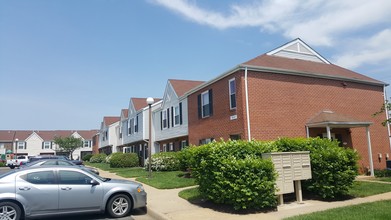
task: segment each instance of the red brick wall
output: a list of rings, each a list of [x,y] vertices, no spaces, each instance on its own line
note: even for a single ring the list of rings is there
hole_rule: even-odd
[[[306,137],[305,124],[323,110],[330,110],[340,114],[346,115],[361,121],[374,122],[370,127],[374,164],[376,168],[385,168],[385,154],[389,153],[391,157],[387,129],[380,124],[385,116],[372,117],[373,113],[379,110],[383,102],[383,86],[373,86],[350,82],[346,82],[346,86],[342,85],[343,81],[278,74],[254,72],[248,71],[249,106],[251,126],[251,138],[259,140],[271,140],[281,137]],[[220,138],[228,139],[230,134],[240,134],[242,139],[248,139],[245,107],[244,72],[239,71],[193,94],[188,97],[189,109],[189,140],[191,144],[198,145],[200,139],[213,137],[218,140]],[[364,128],[351,128],[349,143],[361,154],[360,166],[365,167],[369,166],[366,133]],[[214,114],[210,118],[198,119],[197,95],[211,88],[213,89],[213,102]],[[237,108],[234,112],[229,109],[228,80],[234,77],[236,78],[237,92]],[[378,153],[383,153],[383,161],[377,160]],[[237,115],[237,120],[230,120],[230,115]]]
[[[245,136],[245,131],[243,127],[243,108],[239,105],[243,102],[241,97],[242,95],[243,86],[242,73],[235,73],[207,87],[202,89],[188,97],[189,140],[189,144],[194,145],[198,145],[200,139],[214,138],[218,140],[218,139],[222,138],[226,140],[231,136],[229,135],[239,134],[243,139]],[[199,119],[198,114],[198,105],[197,96],[210,89],[213,89],[213,114],[211,117]],[[230,110],[229,95],[229,86],[228,81],[235,77],[236,83],[236,90],[237,106],[236,110]],[[237,120],[230,120],[230,116],[237,115]]]

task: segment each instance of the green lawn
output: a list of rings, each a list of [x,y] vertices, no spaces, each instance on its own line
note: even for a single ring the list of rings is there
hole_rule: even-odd
[[[160,172],[152,171],[152,177],[148,179],[148,173],[145,169],[140,167],[130,168],[110,168],[109,164],[103,163],[84,163],[88,166],[91,166],[107,171],[111,172],[123,177],[128,178],[134,178],[138,181],[159,189],[166,189],[181,188],[196,185],[194,178],[184,178],[184,172],[178,171],[172,171]]]
[[[353,186],[349,191],[349,195],[350,195],[354,197],[363,197],[390,192],[391,190],[391,184],[387,184],[372,182],[356,181]]]
[[[324,211],[303,215],[295,216],[296,217],[285,218],[285,220],[328,220],[332,219],[355,220],[365,220],[370,219],[383,220],[387,220],[391,218],[391,200],[384,200],[386,201],[381,201],[350,206],[332,209]]]

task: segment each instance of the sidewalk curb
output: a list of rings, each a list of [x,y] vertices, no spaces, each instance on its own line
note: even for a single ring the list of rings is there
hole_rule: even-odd
[[[148,204],[147,206],[147,215],[151,217],[156,220],[169,220],[163,213],[157,212],[152,209],[154,208],[148,207]]]

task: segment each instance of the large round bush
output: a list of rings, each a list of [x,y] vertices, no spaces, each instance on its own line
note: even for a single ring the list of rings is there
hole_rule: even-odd
[[[294,151],[310,151],[310,155],[312,172],[312,179],[305,181],[303,185],[306,189],[315,193],[323,198],[334,198],[346,195],[353,184],[355,179],[358,174],[358,167],[357,163],[359,158],[358,154],[354,149],[339,147],[338,142],[319,138],[310,138],[306,139],[302,138],[298,138],[294,139],[290,138],[283,138],[274,142],[279,151],[285,152]]]
[[[272,144],[260,142],[233,141],[223,142],[215,142],[202,146],[199,150],[195,150],[193,160],[190,164],[195,177],[198,183],[201,194],[216,203],[232,205],[235,210],[246,209],[260,209],[276,206],[275,187],[276,174],[273,167],[271,160],[263,160],[261,154],[272,151]]]
[[[91,157],[90,160],[91,163],[104,163],[106,159],[107,155],[103,153],[99,153],[101,154],[96,154]]]
[[[160,152],[162,153],[157,153],[151,156],[151,170],[156,171],[175,171],[180,170],[180,162],[178,157],[179,153],[177,152]],[[145,165],[145,169],[148,170],[149,168],[149,161],[147,158]]]
[[[131,167],[135,167],[139,166],[139,159],[137,154],[135,153],[115,153],[110,157],[109,162],[111,168],[120,168]]]

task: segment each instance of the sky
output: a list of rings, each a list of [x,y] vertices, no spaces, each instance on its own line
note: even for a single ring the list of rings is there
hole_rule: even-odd
[[[272,50],[299,37],[330,62],[387,83],[391,85],[391,0],[245,0],[241,1],[169,0],[0,0],[0,130],[80,130],[99,129],[104,116],[120,116],[121,109],[128,108],[130,97],[162,97],[168,79],[210,80],[241,63]],[[391,91],[389,87],[387,96],[391,97]]]

